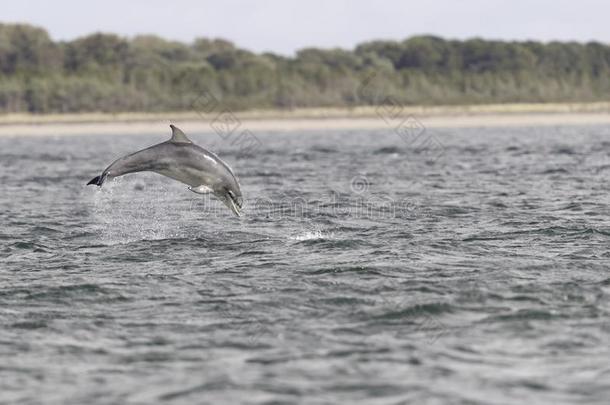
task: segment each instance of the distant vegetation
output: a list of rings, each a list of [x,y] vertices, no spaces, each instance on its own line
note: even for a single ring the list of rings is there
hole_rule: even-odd
[[[474,39],[463,41],[447,40],[431,36],[412,37],[404,41],[374,41],[361,44],[351,51],[339,49],[302,49],[293,58],[268,53],[256,54],[236,47],[226,40],[201,38],[187,44],[147,35],[128,39],[110,34],[94,34],[68,42],[53,42],[44,29],[26,25],[0,24],[0,112],[32,112],[36,113],[102,111],[110,112],[135,111],[188,110],[202,93],[210,92],[227,107],[237,109],[341,106],[345,107],[383,103],[389,100],[405,104],[463,104],[517,102],[566,102],[610,100],[610,46],[594,42],[584,44],[578,43],[503,42]]]

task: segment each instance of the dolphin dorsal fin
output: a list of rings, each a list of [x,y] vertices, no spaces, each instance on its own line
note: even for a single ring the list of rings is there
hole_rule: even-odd
[[[185,134],[182,130],[172,124],[171,123],[170,127],[172,131],[172,136],[170,140],[170,142],[175,143],[192,143],[192,142]]]

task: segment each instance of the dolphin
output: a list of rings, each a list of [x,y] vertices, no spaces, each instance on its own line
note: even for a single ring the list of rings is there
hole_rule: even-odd
[[[199,194],[212,193],[224,203],[235,215],[240,216],[243,203],[243,199],[239,183],[231,168],[215,154],[193,143],[182,130],[172,124],[170,127],[172,131],[171,139],[167,141],[125,156],[116,160],[99,175],[86,184],[101,186],[109,178],[115,178],[126,174],[144,171],[149,171],[157,173],[189,185],[188,189]]]

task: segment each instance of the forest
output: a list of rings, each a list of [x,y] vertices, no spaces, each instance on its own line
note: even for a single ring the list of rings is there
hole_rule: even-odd
[[[383,104],[389,100],[408,105],[441,105],[533,102],[575,102],[606,101],[610,99],[610,46],[596,42],[513,42],[478,39],[453,40],[430,36],[414,36],[401,41],[372,41],[360,44],[351,50],[306,48],[289,57],[270,53],[255,54],[223,39],[198,38],[191,43],[171,41],[150,34],[128,38],[106,33],[96,33],[69,41],[54,41],[44,29],[24,24],[0,24],[0,112],[60,113],[77,112],[179,111],[192,109],[194,104],[202,95],[211,94],[228,108],[240,110],[256,108],[273,109],[290,109],[300,107],[349,107]]]

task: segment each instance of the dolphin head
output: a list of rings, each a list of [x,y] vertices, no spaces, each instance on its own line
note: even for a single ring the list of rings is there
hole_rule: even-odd
[[[215,195],[237,216],[241,216],[241,211],[243,203],[243,199],[239,185],[236,181],[234,184],[225,185],[219,189],[215,191]]]

